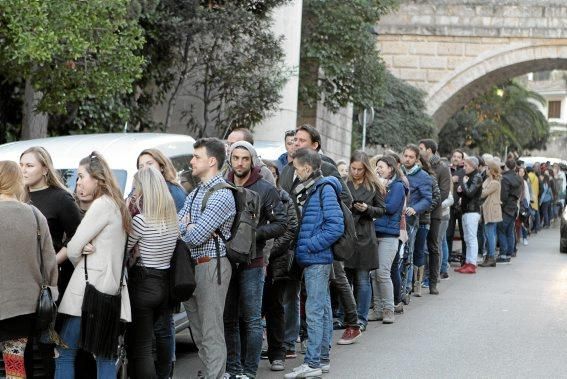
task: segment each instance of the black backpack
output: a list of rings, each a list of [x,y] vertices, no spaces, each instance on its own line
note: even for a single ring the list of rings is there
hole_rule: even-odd
[[[224,235],[217,229],[217,235],[221,238],[225,245],[228,259],[234,264],[249,263],[251,258],[256,252],[256,230],[259,219],[260,207],[260,196],[255,192],[242,187],[237,187],[227,183],[219,183],[208,190],[203,199],[201,213],[205,209],[207,201],[214,192],[221,189],[227,189],[231,191],[234,197],[236,208],[236,214],[231,229],[231,235],[229,239],[225,239]],[[217,248],[217,255],[219,252],[219,247],[218,240],[215,236],[215,241]]]
[[[347,207],[337,194],[337,200],[343,213],[344,223],[344,230],[343,234],[332,246],[333,255],[335,260],[340,261],[345,261],[351,258],[355,252],[354,249],[357,238],[355,223],[351,211],[348,206]],[[326,184],[323,184],[319,193],[321,210],[323,209],[322,190]],[[335,190],[332,186],[333,191],[336,194]]]

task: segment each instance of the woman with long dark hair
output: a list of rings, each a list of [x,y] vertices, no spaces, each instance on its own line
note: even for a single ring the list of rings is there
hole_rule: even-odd
[[[377,320],[387,324],[394,323],[394,289],[392,284],[391,273],[392,263],[398,250],[398,239],[400,235],[400,225],[405,199],[407,193],[406,188],[401,180],[402,174],[395,159],[390,156],[382,156],[377,163],[377,172],[386,188],[385,203],[385,213],[374,221],[375,234],[378,240],[378,253],[379,267],[371,274],[374,294],[373,301],[373,309],[377,314]]]
[[[354,285],[354,291],[357,304],[358,321],[363,331],[366,327],[372,292],[369,273],[379,267],[378,244],[372,221],[385,213],[384,197],[385,193],[385,185],[377,177],[371,168],[368,155],[361,151],[356,151],[351,155],[347,185],[353,198],[353,204],[351,208],[356,227],[357,237],[356,243],[353,247],[355,252],[349,260],[345,261],[345,270],[349,278]]]
[[[131,218],[115,178],[106,162],[99,153],[94,152],[80,161],[78,172],[77,190],[83,195],[92,194],[94,200],[86,213],[75,234],[67,246],[67,254],[70,261],[76,266],[60,305],[59,312],[68,316],[64,322],[61,332],[61,337],[68,347],[59,349],[59,356],[56,360],[56,379],[75,378],[75,359],[81,332],[81,309],[86,286],[85,271],[85,260],[88,259],[87,271],[89,283],[102,293],[112,295],[117,294],[124,264],[124,250],[127,234],[131,228]],[[111,378],[116,376],[115,359],[97,356],[97,370],[99,378]],[[121,298],[121,319],[127,322],[131,319],[130,303],[127,286],[120,288]]]

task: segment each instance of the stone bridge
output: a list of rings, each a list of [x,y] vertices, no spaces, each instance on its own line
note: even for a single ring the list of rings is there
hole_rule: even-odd
[[[409,82],[427,93],[426,102],[428,111],[440,129],[457,110],[492,86],[514,77],[531,72],[556,69],[567,70],[567,0],[402,0],[398,11],[382,18],[376,28],[378,32],[378,46],[387,65],[394,75]]]

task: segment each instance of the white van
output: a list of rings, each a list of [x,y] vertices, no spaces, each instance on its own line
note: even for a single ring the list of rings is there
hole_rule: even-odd
[[[22,152],[32,146],[40,146],[46,149],[52,157],[55,168],[60,171],[69,189],[74,189],[76,181],[76,171],[81,159],[87,156],[93,151],[101,153],[109,165],[117,179],[123,193],[128,194],[131,188],[133,176],[137,170],[136,161],[139,153],[145,149],[152,148],[158,149],[171,159],[177,171],[180,172],[189,168],[189,162],[192,156],[194,140],[191,136],[161,133],[110,133],[108,134],[74,135],[22,141],[0,145],[0,160],[11,160],[18,162]]]

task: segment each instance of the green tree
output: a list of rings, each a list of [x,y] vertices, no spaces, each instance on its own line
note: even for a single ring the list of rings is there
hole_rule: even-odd
[[[351,1],[333,0],[326,1],[314,0],[304,0],[303,5],[302,36],[301,45],[299,100],[309,107],[313,107],[318,100],[323,100],[324,105],[333,111],[352,102],[357,107],[377,106],[381,101],[384,66],[376,48],[376,37],[373,32],[374,26],[381,16],[394,8],[397,2],[393,0],[355,0]]]
[[[3,0],[0,15],[0,74],[18,85],[17,89],[23,98],[23,121],[21,137],[25,138],[40,137],[47,135],[47,114],[65,114],[69,105],[95,98],[103,101],[132,91],[132,82],[140,76],[144,59],[136,52],[143,44],[142,31],[135,18],[131,17],[130,0],[100,0],[80,1],[58,0],[43,1],[39,0]]]
[[[486,93],[476,98],[450,119],[441,131],[439,135],[445,154],[457,147],[465,147],[482,152],[504,154],[506,150],[513,150],[518,151],[544,148],[549,136],[549,124],[546,118],[539,110],[536,103],[545,104],[545,99],[538,94],[527,89],[518,82],[512,80],[492,88]]]
[[[415,143],[421,139],[433,136],[435,128],[432,119],[425,113],[424,92],[410,85],[386,71],[384,83],[383,104],[375,108],[375,118],[372,124],[367,127],[367,145],[378,145],[399,151],[409,143]],[[353,149],[358,149],[361,145],[362,127],[355,116],[353,145]]]

